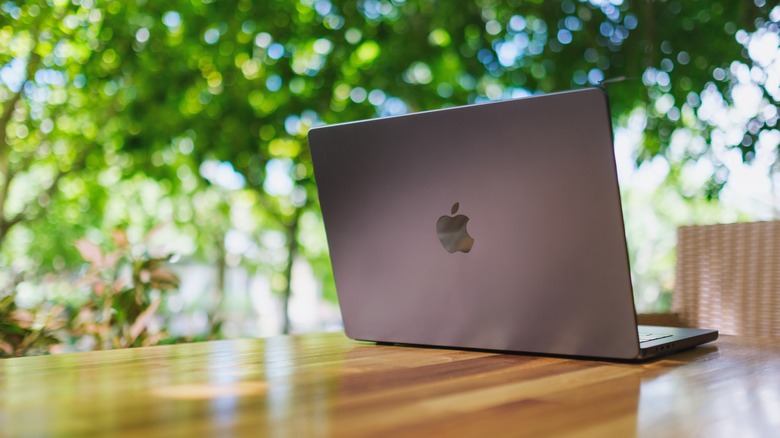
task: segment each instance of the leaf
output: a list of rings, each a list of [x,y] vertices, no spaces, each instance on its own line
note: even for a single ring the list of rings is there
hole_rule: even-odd
[[[161,302],[161,299],[157,299],[150,304],[150,306],[139,315],[131,327],[129,332],[130,338],[127,343],[127,345],[132,345],[138,337],[146,328],[150,319],[151,319],[159,306]]]
[[[127,235],[126,230],[120,229],[114,229],[112,232],[112,238],[115,244],[120,248],[124,248],[129,245],[129,241]]]
[[[12,319],[16,321],[18,327],[25,329],[31,329],[35,320],[35,316],[29,311],[25,310],[17,310],[11,313]]]
[[[165,288],[176,287],[180,284],[180,280],[178,276],[170,270],[162,268],[158,268],[150,271],[151,277],[151,282],[161,289],[164,287],[161,286],[166,286]]]
[[[144,237],[143,241],[148,244],[155,235],[159,233],[162,229],[169,225],[170,221],[167,221],[157,225],[147,232],[146,236]]]
[[[15,298],[13,294],[12,294],[0,299],[0,316],[8,310],[6,309],[10,309],[14,303],[14,298]]]
[[[155,334],[148,337],[144,340],[143,341],[141,345],[144,346],[156,345],[157,344],[163,339],[164,339],[165,335],[164,333],[155,333]]]
[[[130,283],[130,279],[125,276],[120,276],[114,281],[112,286],[115,292],[118,292],[124,290]]]
[[[84,260],[97,266],[101,266],[103,259],[103,254],[101,249],[95,244],[86,239],[79,239],[75,245],[80,254]]]
[[[93,291],[95,295],[99,297],[103,296],[103,295],[105,291],[105,284],[101,282],[97,282],[93,284]]]
[[[104,269],[108,268],[117,269],[116,265],[121,258],[123,254],[119,251],[115,251],[105,255],[100,266],[100,267]]]
[[[451,210],[451,214],[455,214],[458,210],[459,208],[459,202],[454,203]]]
[[[14,354],[14,349],[12,345],[0,339],[0,352],[1,352],[8,356],[13,356]]]

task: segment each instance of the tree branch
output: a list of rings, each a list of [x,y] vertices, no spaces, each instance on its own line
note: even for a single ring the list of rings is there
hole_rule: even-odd
[[[8,146],[7,139],[7,128],[18,103],[21,99],[22,94],[27,83],[31,82],[38,68],[41,58],[35,51],[35,45],[31,52],[29,60],[26,67],[25,79],[22,83],[18,91],[13,94],[11,98],[7,103],[0,118],[0,154],[7,157],[7,150]],[[37,46],[37,37],[36,44]]]
[[[298,253],[298,244],[297,237],[300,219],[303,207],[296,207],[291,223],[287,228],[287,234],[288,256],[283,274],[286,280],[286,286],[282,293],[283,307],[283,323],[282,334],[289,334],[291,329],[289,311],[289,302],[291,297],[292,291],[291,283],[292,279],[292,271],[295,258]]]
[[[7,166],[5,169],[5,180],[0,190],[0,218],[5,218],[5,205],[10,189],[11,183],[19,172],[11,168],[11,166]],[[27,170],[35,159],[36,150],[31,153],[22,157],[21,163],[16,166],[19,169]],[[48,136],[47,134],[41,138],[40,143],[44,143]],[[54,115],[49,116],[54,118]]]
[[[9,163],[9,147],[7,135],[7,129],[16,108],[21,99],[25,87],[32,79],[37,71],[41,58],[35,51],[39,40],[38,33],[39,19],[36,23],[35,28],[33,33],[36,35],[34,44],[30,52],[30,56],[25,71],[25,78],[17,91],[6,104],[0,117],[0,184],[2,184],[2,189],[0,192],[0,220],[4,219],[5,215],[5,203],[8,193],[10,184],[13,177]],[[0,235],[0,242],[5,234],[3,231]]]
[[[28,206],[9,219],[5,219],[4,217],[0,217],[0,247],[11,228],[20,222],[25,221],[31,221],[39,218],[45,213],[45,209],[40,208],[31,212],[29,206],[33,203],[29,203]],[[43,191],[37,196],[45,195],[51,198],[55,192],[61,179],[65,176],[75,171],[82,170],[85,166],[87,157],[92,150],[98,146],[94,144],[89,147],[85,148],[80,157],[73,163],[69,169],[65,170],[59,170],[52,183]],[[2,188],[6,191],[6,186]]]

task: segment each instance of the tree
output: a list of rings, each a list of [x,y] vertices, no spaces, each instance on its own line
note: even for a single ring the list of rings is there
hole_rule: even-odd
[[[2,85],[0,93],[4,98],[0,126],[0,245],[4,245],[12,230],[22,223],[35,231],[25,240],[24,252],[31,255],[30,260],[15,267],[21,270],[33,270],[54,253],[76,258],[73,241],[93,224],[99,221],[104,195],[97,180],[99,171],[105,169],[119,126],[113,115],[122,110],[122,103],[111,91],[115,72],[103,64],[110,54],[93,48],[97,43],[96,36],[100,31],[101,11],[90,11],[62,1],[52,5],[42,2],[34,2],[17,5],[13,2],[4,2],[2,19]],[[52,225],[48,221],[56,222],[54,233],[41,229]],[[89,87],[85,86],[87,76],[91,78]],[[20,258],[10,258],[15,266]],[[61,239],[66,235],[73,239]]]
[[[289,297],[293,262],[299,256],[308,257],[323,276],[328,274],[327,253],[307,249],[300,234],[301,219],[319,214],[306,134],[312,126],[599,84],[623,76],[625,80],[606,84],[617,124],[639,109],[645,118],[644,143],[638,162],[668,154],[671,138],[679,128],[707,137],[717,128],[696,117],[703,90],[711,89],[730,100],[733,84],[729,66],[736,60],[752,63],[739,32],[777,32],[777,13],[762,1],[725,0],[711,1],[500,1],[370,0],[335,2],[316,0],[125,2],[116,1],[67,3],[52,0],[35,4],[2,3],[2,67],[5,74],[1,97],[7,137],[0,155],[3,191],[0,240],[19,222],[34,231],[35,239],[59,241],[44,226],[44,212],[57,227],[70,227],[82,234],[100,225],[101,209],[109,196],[96,188],[107,170],[115,178],[103,178],[106,188],[140,174],[165,182],[169,196],[192,197],[195,191],[220,182],[203,176],[202,163],[224,163],[240,176],[240,183],[230,190],[248,191],[258,205],[258,222],[285,235],[287,258],[273,269],[283,279],[275,284],[284,297]],[[778,117],[761,114],[747,122],[737,146],[749,160],[762,131],[772,130]],[[694,196],[716,197],[725,180],[718,174]],[[23,174],[42,187],[30,194],[12,182]],[[696,160],[709,151],[688,151],[685,160]],[[777,104],[777,96],[765,90],[764,100]],[[182,171],[193,177],[198,181],[184,185]],[[219,249],[224,245],[218,232],[212,241]]]

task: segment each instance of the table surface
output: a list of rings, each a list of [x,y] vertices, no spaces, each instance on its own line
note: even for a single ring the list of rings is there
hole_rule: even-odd
[[[776,340],[725,336],[711,344],[646,363],[635,364],[455,350],[378,345],[351,341],[338,332],[264,339],[249,339],[0,360],[0,436],[262,436],[285,437],[320,436],[525,436],[776,436],[780,428],[780,342]]]

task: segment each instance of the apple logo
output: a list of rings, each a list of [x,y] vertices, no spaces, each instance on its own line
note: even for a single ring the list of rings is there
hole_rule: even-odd
[[[442,245],[449,253],[453,253],[457,251],[468,253],[472,248],[474,240],[468,233],[466,227],[469,220],[468,216],[462,215],[450,216],[444,215],[439,218],[436,225],[437,233]],[[453,215],[458,211],[459,203],[457,202],[452,206],[451,213]]]

